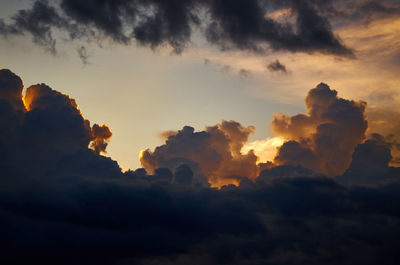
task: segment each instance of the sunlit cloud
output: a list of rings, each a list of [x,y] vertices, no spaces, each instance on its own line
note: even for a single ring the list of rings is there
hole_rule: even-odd
[[[242,155],[243,154],[247,154],[249,151],[253,150],[255,154],[258,158],[257,162],[260,163],[264,163],[268,161],[273,161],[276,155],[278,149],[285,141],[285,139],[281,137],[268,137],[267,139],[261,140],[257,140],[246,143],[241,150]]]

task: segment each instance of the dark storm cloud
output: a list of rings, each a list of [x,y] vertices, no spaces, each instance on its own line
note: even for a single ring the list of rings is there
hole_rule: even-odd
[[[55,8],[48,5],[46,1],[35,1],[31,9],[18,11],[12,18],[14,24],[10,27],[14,28],[16,33],[30,33],[33,38],[33,42],[39,45],[43,46],[47,49],[52,53],[56,53],[56,41],[53,37],[51,27],[64,28],[68,24],[66,20],[59,15]]]
[[[114,181],[76,182],[69,180],[67,184],[59,183],[22,190],[14,190],[18,194],[24,194],[31,199],[3,193],[1,205],[1,229],[7,236],[1,249],[2,259],[8,263],[40,262],[44,264],[187,264],[188,260],[193,264],[268,264],[280,261],[276,264],[377,264],[396,264],[400,220],[398,204],[399,184],[377,188],[346,188],[331,180],[300,175],[296,178],[258,184],[225,190],[198,189],[168,184],[154,184],[145,179],[121,179]]]
[[[155,168],[151,174],[144,169],[122,172],[116,162],[88,148],[93,139],[109,139],[111,133],[107,126],[91,125],[83,117],[73,99],[43,84],[29,87],[23,102],[23,84],[20,78],[8,70],[0,70],[0,260],[2,264],[183,264],[329,264],[397,264],[400,257],[398,250],[400,234],[400,190],[399,173],[393,168],[387,170],[390,155],[388,139],[375,135],[356,148],[350,168],[343,177],[351,180],[352,184],[365,183],[359,176],[365,172],[391,177],[390,182],[373,181],[374,186],[346,186],[303,167],[290,165],[270,166],[253,181],[242,176],[239,187],[228,185],[219,190],[195,182],[196,164],[183,157],[191,157],[201,168],[205,162],[218,164],[225,161],[220,171],[240,171],[247,157],[255,154],[241,155],[240,150],[253,128],[246,128],[235,122],[223,122],[199,132],[190,127],[184,127],[181,131],[165,133],[166,144],[147,154],[148,164],[166,162],[178,165],[173,168]],[[320,91],[314,91],[309,96],[335,100]],[[313,111],[318,112],[315,98]]]
[[[33,37],[34,42],[46,47],[54,53],[56,41],[53,36],[53,29],[66,31],[71,39],[81,38],[88,39],[96,39],[109,38],[119,43],[129,44],[133,39],[140,45],[148,46],[154,49],[167,43],[177,53],[181,53],[190,42],[194,31],[202,32],[210,43],[216,45],[222,49],[236,49],[257,52],[265,52],[270,49],[294,52],[318,52],[349,57],[353,57],[353,51],[344,45],[333,32],[330,22],[323,14],[325,3],[318,1],[311,2],[306,1],[208,0],[204,1],[196,0],[186,0],[182,1],[172,0],[167,1],[151,0],[102,1],[98,0],[83,1],[73,0],[62,0],[59,6],[51,6],[47,0],[35,1],[32,8],[20,11],[12,17],[12,22],[8,25],[0,21],[0,30],[3,34],[22,33],[30,33]],[[296,22],[288,23],[271,18],[267,15],[289,7]]]
[[[278,60],[277,60],[273,62],[272,62],[267,65],[267,69],[272,72],[281,72],[286,74],[287,72],[286,66],[283,64]]]

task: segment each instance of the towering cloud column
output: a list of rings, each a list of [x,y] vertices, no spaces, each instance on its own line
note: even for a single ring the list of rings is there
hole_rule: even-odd
[[[84,118],[75,100],[43,84],[39,84],[28,87],[23,98],[23,83],[20,77],[3,68],[0,72],[0,152],[1,158],[0,167],[7,170],[9,176],[20,170],[22,174],[33,176],[56,175],[62,175],[72,168],[72,162],[77,156],[81,158],[79,172],[93,172],[92,168],[86,168],[91,163],[100,163],[114,172],[118,172],[119,168],[117,164],[109,161],[97,154],[105,153],[107,144],[112,135],[110,129],[105,125],[100,126],[95,123],[92,128],[89,121]],[[69,169],[61,171],[63,167]],[[93,148],[91,152],[88,147]],[[100,169],[102,166],[97,165]]]
[[[367,129],[367,122],[365,116],[365,111],[366,103],[361,101],[358,102],[337,97],[337,91],[330,89],[328,85],[321,83],[315,88],[310,90],[305,100],[307,110],[307,114],[299,114],[294,116],[290,116],[283,114],[277,114],[272,123],[272,129],[275,134],[288,140],[280,148],[275,158],[274,162],[279,165],[288,164],[299,165],[330,176],[335,176],[343,174],[348,167],[350,166],[352,155],[357,145],[361,143],[365,138],[365,133]]]

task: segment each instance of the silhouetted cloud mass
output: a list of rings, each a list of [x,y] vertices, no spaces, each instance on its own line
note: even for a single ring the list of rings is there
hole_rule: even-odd
[[[187,126],[178,132],[165,132],[166,142],[153,151],[147,150],[142,153],[142,162],[147,169],[122,172],[116,162],[100,154],[111,135],[110,129],[104,125],[92,125],[83,117],[75,100],[43,84],[28,87],[23,98],[23,81],[11,71],[2,69],[0,73],[0,236],[0,260],[3,264],[241,264],[397,264],[400,257],[398,249],[400,234],[400,188],[398,168],[388,166],[391,156],[389,139],[373,133],[366,142],[362,142],[366,124],[363,114],[364,104],[338,98],[335,91],[322,84],[311,90],[306,100],[308,113],[304,115],[275,119],[281,124],[278,131],[293,138],[280,149],[288,145],[303,151],[297,159],[308,158],[308,154],[330,160],[319,150],[323,141],[331,142],[333,134],[337,134],[335,145],[328,145],[340,166],[350,147],[355,150],[350,161],[349,169],[335,180],[304,166],[291,163],[278,166],[266,162],[263,172],[257,174],[256,157],[252,152],[241,154],[241,149],[254,129],[232,121],[225,121],[198,132]],[[239,185],[226,185],[220,189],[210,188],[200,174],[222,177],[222,181],[234,177]],[[331,129],[328,135],[324,128],[327,123]],[[342,141],[349,145],[348,150],[341,146]]]
[[[398,133],[400,129],[400,121],[398,117],[400,116],[400,112],[393,108],[383,107],[385,108],[369,108],[367,113],[368,117],[371,121],[369,123],[372,131],[385,136],[386,142],[390,143],[391,147],[391,153],[392,157],[391,164],[398,166],[400,165],[400,136]]]
[[[353,154],[350,166],[343,175],[338,177],[338,180],[346,184],[375,184],[383,182],[389,182],[391,181],[400,175],[400,168],[390,167],[389,164],[392,158],[391,152],[392,144],[379,134],[372,134],[368,140],[363,143],[358,145]]]

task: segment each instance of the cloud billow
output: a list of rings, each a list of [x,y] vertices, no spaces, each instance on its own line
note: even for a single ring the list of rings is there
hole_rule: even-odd
[[[177,132],[170,132],[165,144],[158,147],[152,152],[148,149],[142,151],[140,158],[141,163],[147,170],[152,171],[159,167],[165,167],[173,169],[181,164],[188,164],[194,169],[196,177],[201,178],[197,181],[201,181],[202,176],[207,177],[209,182],[213,183],[218,186],[233,182],[237,184],[244,176],[253,179],[257,176],[258,168],[256,164],[257,158],[252,151],[242,155],[241,150],[243,146],[247,141],[250,135],[254,131],[254,127],[250,126],[246,128],[234,121],[222,121],[222,123],[212,126],[207,127],[204,131],[199,132],[195,132],[193,127],[186,126],[181,130]]]
[[[305,100],[308,113],[291,116],[283,114],[277,114],[272,122],[272,129],[276,135],[281,136],[288,140],[279,150],[274,160],[278,164],[288,164],[299,165],[330,176],[337,176],[343,174],[349,166],[351,162],[351,157],[357,145],[363,142],[368,125],[365,115],[366,102],[358,102],[337,97],[337,91],[331,90],[328,85],[321,83],[315,88],[310,90]]]

